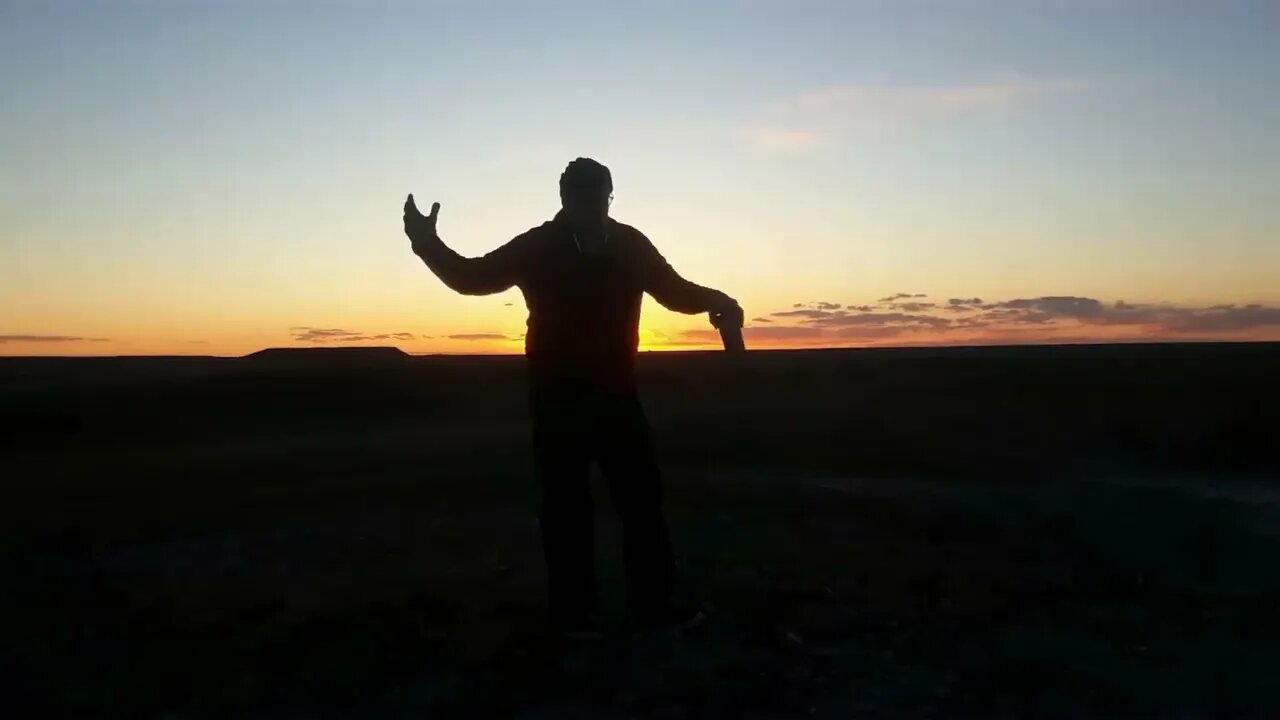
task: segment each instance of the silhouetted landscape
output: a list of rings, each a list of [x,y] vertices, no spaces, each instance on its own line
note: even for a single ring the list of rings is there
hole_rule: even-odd
[[[711,609],[706,627],[677,642],[628,634],[616,525],[597,486],[603,643],[566,649],[548,642],[521,357],[408,356],[394,349],[267,351],[243,358],[0,358],[0,416],[5,484],[5,670],[16,715],[175,717],[483,716],[488,717],[773,717],[1270,716],[1280,708],[1275,649],[1280,648],[1279,483],[1280,345],[1222,344],[650,354],[640,356],[640,386],[658,438],[682,588]]]

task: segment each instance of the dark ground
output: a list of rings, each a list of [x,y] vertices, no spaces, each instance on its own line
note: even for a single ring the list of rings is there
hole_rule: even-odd
[[[667,472],[668,504],[686,587],[714,609],[707,627],[685,640],[629,637],[614,522],[601,500],[601,607],[610,637],[596,648],[555,648],[543,635],[542,581],[520,359],[375,356],[127,359],[0,359],[0,469],[4,478],[0,681],[8,717],[791,717],[1280,717],[1280,372],[1280,345],[1041,348],[651,355],[641,359],[642,382]]]

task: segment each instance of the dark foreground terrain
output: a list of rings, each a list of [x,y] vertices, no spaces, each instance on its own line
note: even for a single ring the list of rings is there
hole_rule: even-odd
[[[393,353],[269,354],[243,359],[0,359],[0,465],[4,495],[0,541],[0,713],[7,717],[459,717],[582,718],[1123,717],[1278,717],[1280,707],[1280,347],[1273,345],[1111,347],[653,355],[642,357],[642,382],[666,467],[669,508],[685,587],[713,609],[707,626],[684,640],[629,635],[615,526],[599,491],[601,608],[608,638],[594,647],[560,647],[544,636],[540,557],[519,358],[409,358]]]

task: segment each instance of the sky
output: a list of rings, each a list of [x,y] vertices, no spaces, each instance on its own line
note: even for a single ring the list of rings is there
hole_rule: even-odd
[[[526,313],[519,290],[482,298],[455,296],[412,255],[400,221],[404,196],[441,203],[439,234],[462,255],[481,255],[555,214],[558,175],[575,156],[593,157],[612,168],[615,218],[640,228],[685,277],[735,296],[747,311],[750,347],[902,345],[1153,340],[1280,339],[1280,3],[1122,0],[767,1],[379,2],[0,0],[0,355],[239,354],[277,346],[395,345],[414,353],[520,352]],[[705,317],[673,314],[647,299],[642,320],[643,349],[715,347],[718,342]]]

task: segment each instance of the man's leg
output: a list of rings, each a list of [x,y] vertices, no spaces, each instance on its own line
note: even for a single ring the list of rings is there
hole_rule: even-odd
[[[578,629],[590,624],[594,595],[594,515],[589,486],[589,454],[582,423],[583,411],[581,398],[569,393],[535,390],[531,398],[535,468],[541,491],[540,526],[548,583],[548,596],[553,622],[563,629]]]
[[[599,402],[596,442],[600,464],[608,483],[613,504],[621,519],[624,537],[624,559],[634,613],[643,621],[663,621],[669,609],[674,560],[667,525],[663,515],[661,479],[647,419],[637,397],[633,394],[606,397]]]

